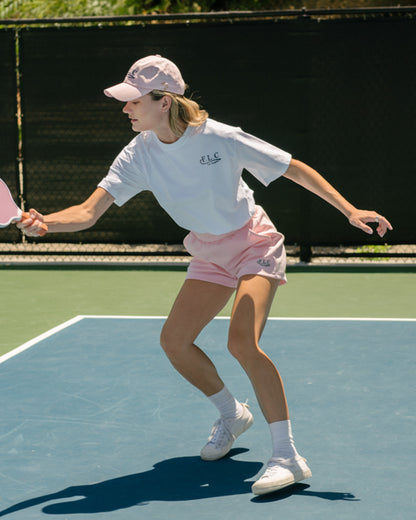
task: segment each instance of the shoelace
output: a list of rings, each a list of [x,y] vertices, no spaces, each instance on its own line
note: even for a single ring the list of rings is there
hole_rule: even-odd
[[[276,473],[282,469],[289,469],[288,467],[281,463],[276,461],[270,460],[267,465],[266,469],[264,473],[261,477],[262,479],[266,479],[271,477]]]
[[[224,423],[223,419],[220,418],[215,422],[211,433],[211,437],[208,443],[215,445],[222,445],[228,442],[233,438],[231,434]]]
[[[272,458],[268,461],[267,465],[266,472],[272,473],[279,468],[283,468],[288,469],[293,465],[292,459],[285,459],[277,460]],[[302,460],[306,462],[306,458],[305,460],[303,457],[299,460]]]

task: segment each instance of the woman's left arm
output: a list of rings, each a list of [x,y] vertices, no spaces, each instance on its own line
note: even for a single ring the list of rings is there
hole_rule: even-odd
[[[369,234],[373,233],[372,228],[366,225],[369,221],[378,223],[377,232],[380,237],[383,237],[387,231],[394,229],[386,218],[374,211],[361,210],[356,208],[351,204],[328,182],[316,171],[312,168],[298,160],[292,159],[287,171],[283,176],[302,186],[320,197],[335,207],[348,218],[350,224],[360,229]]]

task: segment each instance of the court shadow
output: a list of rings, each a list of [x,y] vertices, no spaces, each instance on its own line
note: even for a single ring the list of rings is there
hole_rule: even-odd
[[[261,496],[257,496],[251,499],[251,502],[258,503],[266,503],[283,500],[295,495],[299,495],[319,498],[332,501],[361,501],[350,493],[341,492],[309,491],[309,485],[301,483],[297,483],[285,489]]]
[[[0,512],[0,517],[51,501],[60,501],[45,506],[42,510],[45,514],[62,515],[109,512],[141,505],[143,506],[153,501],[184,501],[215,497],[250,493],[251,482],[246,482],[261,470],[263,463],[233,460],[233,456],[248,450],[242,449],[232,449],[228,457],[214,463],[201,461],[200,457],[182,457],[165,460],[155,464],[152,469],[144,472],[128,475],[92,484],[72,486],[55,493],[45,495],[21,502]]]

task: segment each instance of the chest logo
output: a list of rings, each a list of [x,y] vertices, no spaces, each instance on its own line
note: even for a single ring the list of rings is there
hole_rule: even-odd
[[[200,160],[200,164],[203,165],[211,165],[215,164],[221,160],[221,159],[219,156],[219,152],[215,152],[214,154],[207,154],[202,156]]]

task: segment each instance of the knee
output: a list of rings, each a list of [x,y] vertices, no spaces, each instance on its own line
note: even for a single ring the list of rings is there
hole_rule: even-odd
[[[170,356],[168,355],[173,353],[175,349],[174,345],[175,343],[173,337],[173,336],[168,329],[167,329],[165,325],[162,329],[160,336],[160,344],[166,355],[169,357]]]
[[[165,325],[161,331],[160,340],[160,344],[166,355],[172,362],[179,357],[181,352],[183,343],[178,333],[173,330]]]
[[[252,359],[258,356],[260,352],[260,350],[254,338],[248,334],[238,329],[230,330],[228,341],[228,349],[232,356],[235,358],[243,365],[247,363]]]

